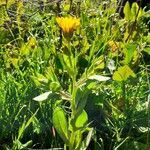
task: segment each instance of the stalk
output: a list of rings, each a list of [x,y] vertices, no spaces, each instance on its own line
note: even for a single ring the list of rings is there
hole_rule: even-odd
[[[70,7],[69,11],[71,12],[72,10],[73,0],[70,0]]]
[[[126,85],[124,80],[122,83],[122,93],[123,99],[125,103],[125,112],[127,116],[127,112],[129,111],[127,111],[129,107],[129,102],[126,96]]]
[[[73,54],[71,50],[71,46],[69,42],[69,53],[70,51],[69,60],[71,61],[71,65],[73,68],[73,73],[71,77],[72,79],[72,89],[71,96],[72,94],[71,105],[71,119],[75,120],[74,119],[76,114],[76,95],[77,91],[76,80],[76,56],[73,56]],[[74,123],[72,126],[72,130],[70,139],[69,150],[74,150],[76,146],[75,143],[76,132],[74,128]],[[73,57],[73,61],[72,59]]]

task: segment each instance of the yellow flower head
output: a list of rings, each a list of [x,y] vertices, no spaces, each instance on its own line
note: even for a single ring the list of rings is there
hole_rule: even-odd
[[[80,24],[80,19],[76,18],[77,17],[73,17],[69,16],[71,17],[60,17],[56,18],[56,20],[59,26],[62,30],[64,34],[72,34],[74,30],[78,29],[77,28]]]

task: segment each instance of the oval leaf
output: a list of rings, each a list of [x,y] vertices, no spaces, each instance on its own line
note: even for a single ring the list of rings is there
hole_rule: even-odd
[[[112,78],[114,79],[112,80],[121,81],[126,81],[130,76],[135,77],[136,76],[133,71],[132,71],[128,65],[124,65],[126,66],[119,67],[117,71],[115,71]]]
[[[132,16],[131,15],[131,10],[129,2],[127,1],[125,5],[123,10],[125,17],[125,19],[129,21],[129,19],[130,21]]]
[[[90,76],[88,79],[100,81],[106,81],[110,79],[110,77],[107,77],[99,75],[92,75],[94,76]]]
[[[47,99],[48,99],[49,95],[53,92],[50,91],[48,92],[46,92],[34,98],[33,99],[33,100],[38,101],[43,101]]]
[[[68,130],[67,121],[65,115],[65,114],[62,108],[58,107],[56,107],[53,112],[53,124],[56,129],[56,130],[60,136],[64,141],[66,144],[68,141]]]
[[[86,112],[86,111],[83,110],[81,114],[80,112],[80,115],[78,115],[75,122],[75,126],[78,128],[84,127],[86,124],[88,120],[88,116]]]

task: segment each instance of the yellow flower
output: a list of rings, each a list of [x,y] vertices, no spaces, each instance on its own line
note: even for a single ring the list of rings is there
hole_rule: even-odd
[[[62,30],[64,34],[72,34],[74,30],[78,29],[77,28],[80,24],[80,19],[76,18],[77,17],[73,17],[69,16],[71,17],[60,17],[56,18],[56,20],[59,26]]]

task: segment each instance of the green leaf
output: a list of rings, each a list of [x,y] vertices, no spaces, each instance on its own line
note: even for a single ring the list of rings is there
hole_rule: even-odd
[[[0,6],[3,5],[7,4],[6,3],[6,0],[0,0]]]
[[[81,130],[77,130],[79,131],[76,131],[75,138],[75,145],[76,145],[75,149],[80,149],[81,145],[82,138],[82,134]]]
[[[131,11],[129,2],[127,1],[125,5],[123,10],[125,17],[125,19],[129,21],[129,19],[130,21],[132,16],[131,15]]]
[[[139,9],[139,7],[137,3],[135,1],[132,5],[131,9],[131,13],[133,17],[133,20],[137,19],[136,18],[137,16],[137,18],[141,16],[142,13]]]
[[[144,49],[144,53],[145,51],[149,56],[150,54],[150,47],[148,47]]]
[[[67,71],[70,76],[73,76],[74,72],[72,64],[74,64],[73,60],[74,62],[74,58],[70,55],[69,56],[65,54],[62,55],[59,55],[60,61],[64,69]]]
[[[132,44],[127,44],[125,47],[124,54],[125,52],[125,61],[124,59],[125,63],[125,64],[129,64],[131,61],[134,55],[134,51],[136,50],[136,45]]]
[[[89,145],[93,135],[94,129],[92,127],[88,133],[87,137],[82,141],[82,149],[85,150],[87,149]]]
[[[80,113],[77,117],[75,122],[75,126],[78,128],[81,128],[85,126],[88,120],[88,116],[86,112],[86,111],[83,110],[82,113]]]
[[[42,94],[34,98],[33,99],[33,100],[37,101],[41,102],[39,101],[43,101],[47,99],[48,99],[49,95],[53,93],[50,91],[48,92],[42,93]]]
[[[114,79],[112,80],[121,81],[126,81],[130,76],[135,77],[136,76],[133,71],[132,71],[128,65],[126,65],[122,67],[119,67],[117,71],[115,71],[112,78]]]
[[[110,77],[108,77],[100,75],[95,75],[91,76],[87,79],[93,80],[102,81],[106,81],[110,79]]]
[[[0,7],[2,5],[6,5],[7,3],[7,8],[8,8],[17,1],[13,0],[6,0],[8,1],[4,0],[0,0]]]
[[[53,67],[51,66],[49,67],[47,67],[45,76],[48,80],[56,82],[60,82],[59,81],[56,74],[55,75],[55,71]]]
[[[37,114],[38,110],[29,118],[30,119],[26,122],[24,121],[22,125],[19,129],[18,136],[17,140],[18,138],[18,140],[21,139],[26,129],[34,120],[35,115]]]
[[[90,91],[86,88],[85,89],[83,88],[79,88],[77,91],[76,98],[76,102],[75,100],[76,106],[76,113],[79,114],[81,113],[86,105],[88,96]]]
[[[66,143],[68,143],[68,138],[69,140],[68,134],[68,130],[67,121],[65,115],[65,114],[62,108],[58,107],[56,107],[53,112],[53,122],[54,126],[56,129],[56,130],[60,136],[64,141]]]
[[[32,140],[29,141],[24,144],[21,143],[20,140],[16,139],[18,140],[13,141],[13,148],[11,148],[16,150],[17,149],[22,150],[27,149],[32,146],[33,143]]]
[[[50,89],[54,92],[59,91],[61,87],[59,83],[60,82],[51,82],[50,85]]]

